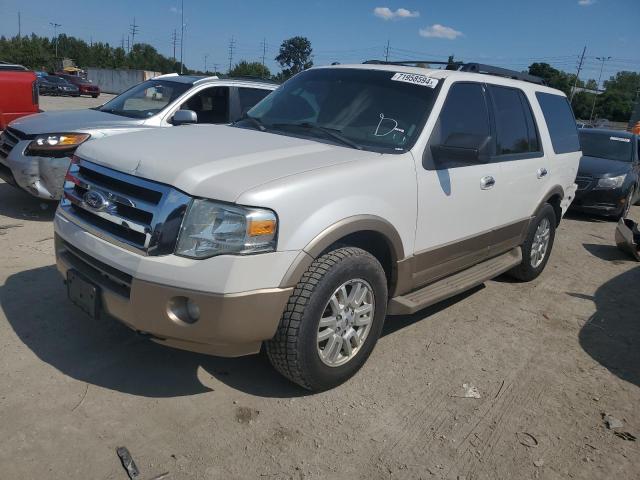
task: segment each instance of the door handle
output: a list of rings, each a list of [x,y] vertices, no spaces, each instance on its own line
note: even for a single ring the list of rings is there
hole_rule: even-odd
[[[542,167],[537,170],[537,178],[540,179],[544,177],[548,174],[548,172],[546,168]]]
[[[496,182],[493,176],[484,176],[480,181],[480,186],[482,190],[487,190],[493,188]]]

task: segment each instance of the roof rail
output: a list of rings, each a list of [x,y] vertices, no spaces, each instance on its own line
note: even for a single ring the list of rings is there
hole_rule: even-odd
[[[230,79],[245,80],[257,81],[259,82],[277,84],[279,85],[280,83],[274,80],[268,78],[264,78],[259,76],[243,75],[235,75],[231,76],[223,77],[225,78]]]
[[[404,65],[408,66],[421,64],[434,65],[447,65],[447,69],[452,70],[485,74],[492,75],[519,80],[541,85],[545,85],[544,79],[530,74],[488,65],[476,63],[452,62],[421,60],[393,61],[374,60],[366,60],[363,64],[396,65]]]
[[[519,72],[499,67],[476,63],[465,63],[458,69],[461,71],[479,73],[504,77],[528,82],[543,85],[545,84],[544,80],[540,77],[528,74],[529,73]]]

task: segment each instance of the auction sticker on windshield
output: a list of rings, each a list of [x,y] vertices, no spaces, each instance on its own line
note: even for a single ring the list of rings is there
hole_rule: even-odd
[[[435,88],[438,84],[438,80],[424,75],[419,74],[415,74],[401,73],[399,72],[394,74],[391,80],[414,84],[431,88]]]

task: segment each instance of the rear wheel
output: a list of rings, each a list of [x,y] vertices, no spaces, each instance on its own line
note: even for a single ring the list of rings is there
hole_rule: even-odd
[[[551,205],[546,204],[531,223],[525,241],[522,246],[523,261],[519,265],[507,273],[513,277],[521,281],[530,281],[536,278],[544,269],[551,253],[555,236],[555,232],[557,223],[555,211]]]
[[[266,351],[273,366],[287,378],[307,389],[316,391],[325,390],[341,384],[355,374],[365,362],[373,349],[380,334],[385,317],[388,292],[385,273],[379,262],[367,252],[358,248],[345,247],[331,251],[315,260],[297,285],[288,303],[274,338],[266,343]]]

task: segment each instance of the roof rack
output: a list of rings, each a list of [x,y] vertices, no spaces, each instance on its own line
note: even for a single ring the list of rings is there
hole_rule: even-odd
[[[233,75],[235,76],[231,76],[223,77],[228,79],[247,80],[265,83],[275,84],[279,85],[279,82],[276,81],[272,79],[260,77],[261,76],[241,75]]]
[[[545,85],[545,81],[541,78],[530,74],[493,66],[477,63],[451,62],[423,60],[390,61],[378,60],[366,60],[363,64],[396,65],[404,65],[409,66],[422,64],[435,65],[447,65],[447,69],[460,71],[486,74],[519,80],[541,85]]]

